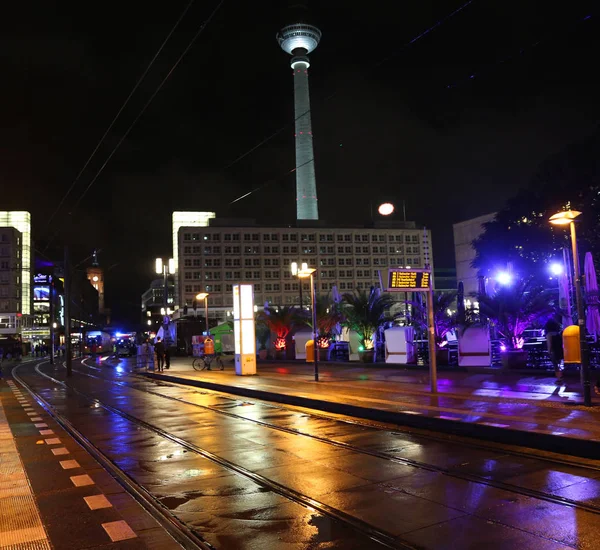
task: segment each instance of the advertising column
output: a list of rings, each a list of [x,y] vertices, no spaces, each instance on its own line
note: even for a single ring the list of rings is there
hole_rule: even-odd
[[[233,286],[233,306],[234,328],[235,350],[235,369],[236,375],[252,375],[256,374],[256,345],[253,292],[253,286],[250,284],[237,284]]]

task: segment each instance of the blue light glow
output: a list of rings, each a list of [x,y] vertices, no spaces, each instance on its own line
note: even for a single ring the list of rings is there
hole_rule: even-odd
[[[496,276],[495,280],[501,285],[506,286],[510,285],[512,282],[512,276],[507,272],[501,272],[496,275]]]

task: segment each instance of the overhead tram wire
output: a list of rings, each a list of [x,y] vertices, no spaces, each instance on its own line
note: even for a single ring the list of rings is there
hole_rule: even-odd
[[[87,193],[89,191],[103,171],[106,166],[144,113],[188,52],[206,27],[211,21],[224,3],[226,0],[220,0],[208,17],[201,25],[177,60],[137,115],[98,170],[95,175],[74,204],[69,215],[71,216]],[[51,238],[46,246],[46,250],[58,233],[58,230]]]
[[[419,40],[427,35],[447,21],[460,13],[476,0],[469,0],[414,37],[408,42],[403,45],[400,49],[387,56],[376,63],[371,67],[374,69],[379,67],[401,53]],[[223,172],[227,170],[271,140],[288,128],[299,119],[311,112],[311,108],[299,115],[292,121],[284,125],[257,144],[239,156],[223,168]],[[322,100],[323,104],[339,94],[340,90],[338,89]],[[366,78],[366,73],[363,72],[362,79]],[[232,202],[237,202],[239,198]]]
[[[414,38],[409,42],[399,51],[385,58],[374,65],[374,67],[378,67],[400,53],[405,48],[412,44],[422,37],[428,34],[446,20],[465,8],[465,7],[472,2],[468,2],[431,27]],[[492,67],[507,63],[520,56],[524,55],[529,51],[534,49],[548,40],[548,38],[540,38],[519,49],[517,53],[492,63]],[[260,185],[246,193],[229,202],[229,206],[241,200],[286,176],[292,173],[298,168],[313,161],[312,159],[295,168],[287,171],[274,178],[270,178]],[[288,123],[265,139],[240,156],[224,168],[225,170],[237,163],[274,137],[289,126],[292,123]],[[455,88],[468,81],[472,81],[477,77],[483,76],[487,71],[481,70],[460,81],[443,86],[448,89]],[[571,25],[572,27],[592,19],[593,15],[586,15],[579,18]],[[335,91],[324,99],[323,103],[336,95],[339,91]],[[294,120],[294,121],[306,114],[306,111]]]
[[[161,53],[169,40],[195,1],[196,0],[190,0],[158,49],[144,71],[138,79],[134,86],[114,117],[97,144],[72,183],[61,199],[57,207],[47,221],[47,230],[51,223],[74,188],[85,171],[107,136],[135,93]]]

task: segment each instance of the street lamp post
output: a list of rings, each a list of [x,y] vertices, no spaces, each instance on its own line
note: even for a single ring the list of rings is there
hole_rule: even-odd
[[[209,335],[209,325],[208,308],[208,304],[207,300],[208,300],[209,293],[205,292],[204,293],[200,293],[196,295],[196,299],[199,300],[204,300],[205,315],[206,331],[207,335]]]
[[[300,280],[299,273],[301,271],[305,271],[308,269],[308,265],[306,262],[302,263],[299,270],[297,262],[291,262],[291,273],[293,276],[298,278],[299,282],[299,295],[300,305],[301,311],[303,308],[303,296],[302,281]]]
[[[168,274],[175,274],[175,266],[174,259],[169,259],[168,262],[163,262],[162,258],[156,258],[155,266],[157,274],[163,274],[163,301],[164,305],[163,328],[164,333],[163,338],[165,346],[169,346],[171,342],[170,339],[168,315]]]
[[[590,376],[589,353],[586,336],[585,313],[581,284],[581,278],[577,242],[575,223],[575,219],[582,214],[581,212],[569,210],[552,215],[549,220],[552,225],[569,225],[570,231],[572,249],[576,299],[580,343],[581,365],[581,380],[583,388],[584,398],[584,406],[592,406]]]
[[[314,374],[314,378],[317,383],[319,381],[318,358],[318,347],[317,343],[318,333],[317,321],[316,302],[316,295],[314,281],[314,274],[317,270],[313,268],[304,267],[307,264],[303,264],[303,269],[297,272],[298,279],[310,278],[311,299],[313,332]]]

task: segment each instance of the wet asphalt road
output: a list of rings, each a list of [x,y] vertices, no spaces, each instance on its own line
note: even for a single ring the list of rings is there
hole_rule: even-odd
[[[550,462],[539,457],[516,456],[488,445],[481,449],[395,431],[377,429],[214,392],[156,382],[108,367],[75,365],[76,371],[68,383],[76,392],[39,375],[31,364],[20,367],[17,373],[119,467],[214,547],[227,550],[252,549],[383,548],[387,546],[368,537],[369,529],[389,546],[435,549],[505,548],[532,549],[561,548],[600,548],[600,460],[593,469]],[[42,364],[40,370],[59,380],[66,380],[64,367]],[[103,403],[130,416],[125,418],[99,405]],[[227,461],[240,469],[233,471],[222,464]],[[286,494],[300,495],[302,502],[288,498]],[[164,431],[172,437],[150,430],[148,426]],[[557,502],[555,496],[569,499],[568,503]],[[483,483],[486,478],[504,488]],[[132,419],[140,419],[148,425],[142,427]],[[482,483],[463,477],[481,477]],[[306,506],[307,498],[314,499],[313,506]]]

